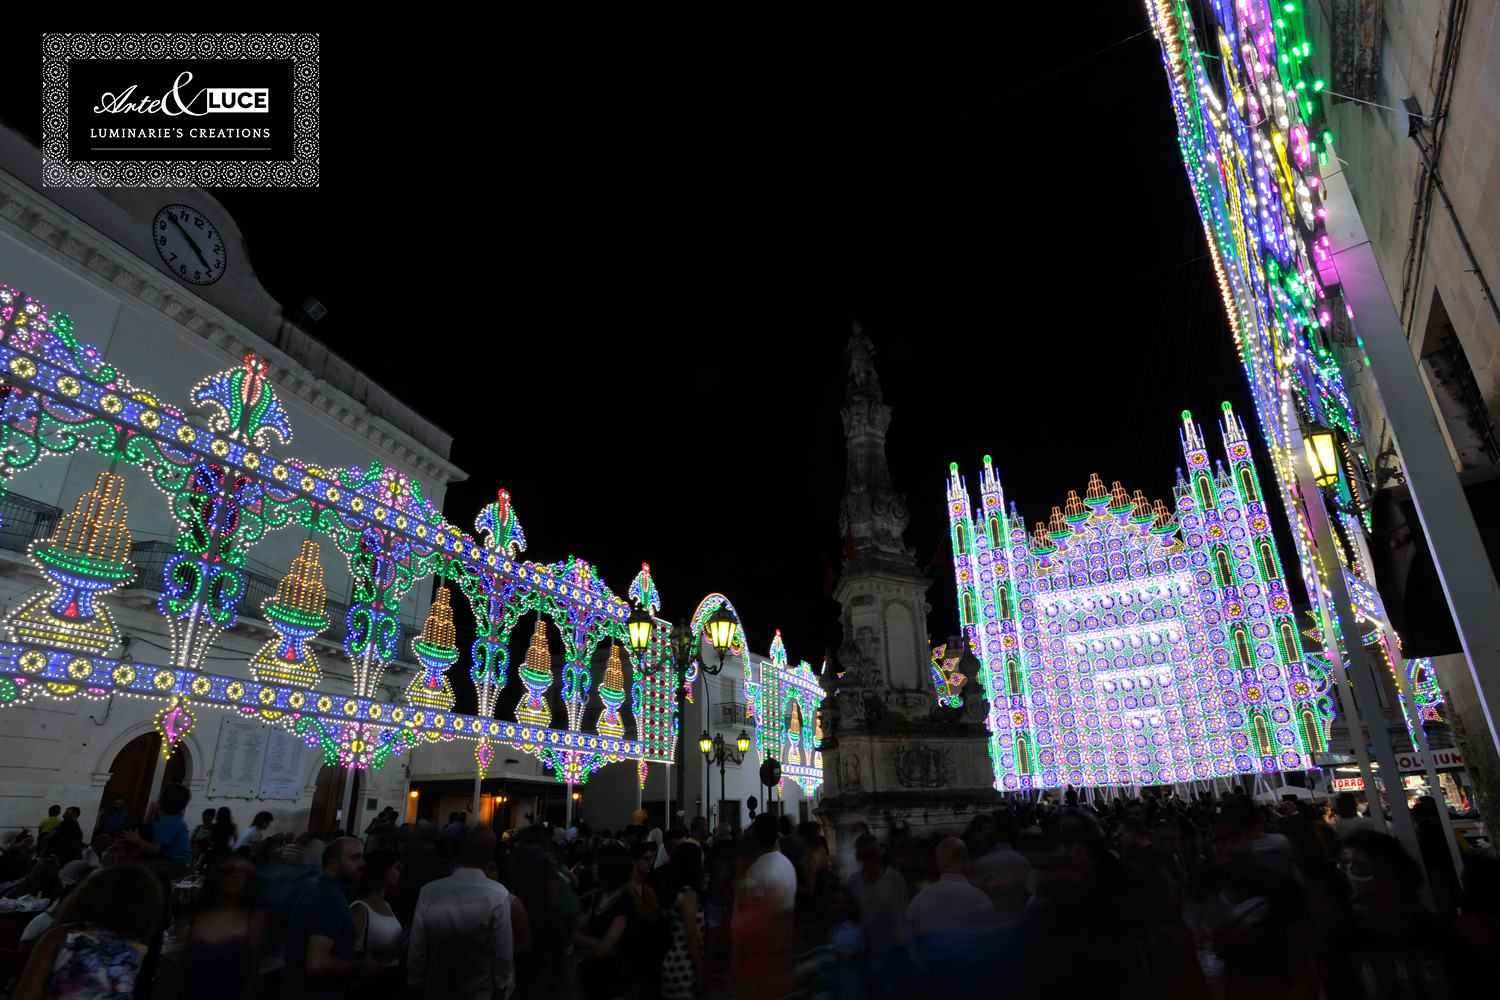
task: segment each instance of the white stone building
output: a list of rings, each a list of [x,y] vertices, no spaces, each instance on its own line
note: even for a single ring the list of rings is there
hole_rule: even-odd
[[[447,484],[465,477],[448,459],[451,437],[289,321],[252,272],[250,252],[235,221],[210,193],[194,189],[41,189],[41,153],[21,135],[0,127],[0,281],[72,316],[79,339],[97,346],[131,381],[190,412],[189,392],[201,379],[235,367],[250,352],[269,362],[271,382],[290,419],[295,438],[281,450],[309,463],[337,469],[378,460],[419,481],[429,499],[440,509]],[[260,763],[251,754],[235,759],[240,774],[230,774],[222,745],[231,713],[205,709],[173,758],[163,761],[152,721],[159,703],[117,696],[106,701],[37,699],[25,707],[0,709],[0,829],[37,825],[52,804],[80,807],[86,831],[105,796],[120,793],[141,810],[164,780],[182,780],[193,793],[189,822],[207,807],[229,806],[242,829],[261,808],[276,814],[272,832],[334,826],[342,800],[342,769],[322,767],[317,753],[305,753],[301,782],[283,782],[281,798],[263,799],[253,787]],[[7,612],[44,582],[25,553],[33,538],[48,537],[58,521],[108,465],[97,453],[49,458],[15,475],[0,498],[0,603]],[[156,604],[163,567],[178,533],[163,496],[140,471],[123,469],[136,582],[104,598],[128,642],[123,652],[140,664],[163,663],[170,643]],[[205,666],[217,674],[248,677],[247,660],[271,635],[258,610],[298,553],[304,531],[272,531],[248,552],[249,586],[236,623],[210,650]],[[226,253],[222,277],[208,285],[187,284],[167,270],[152,241],[157,211],[175,203],[193,208],[218,228]],[[333,625],[315,642],[326,676],[324,690],[347,691],[352,673],[341,646],[350,579],[343,555],[324,544],[321,558]],[[405,759],[360,775],[353,819],[407,799]],[[419,584],[402,605],[401,656],[410,659],[410,633],[420,629],[431,590]],[[383,677],[383,696],[394,701],[410,677],[411,663],[396,662]]]

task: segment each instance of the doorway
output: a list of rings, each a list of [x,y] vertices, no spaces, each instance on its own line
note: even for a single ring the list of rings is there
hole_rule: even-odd
[[[351,772],[349,767],[324,765],[320,770],[316,779],[315,791],[309,815],[308,830],[316,837],[325,838],[330,831],[341,827],[353,835],[359,836],[361,832],[350,828],[338,814],[343,804],[346,782]],[[353,774],[354,785],[351,800],[351,812],[358,813],[360,790],[360,770],[354,769]]]
[[[144,823],[150,803],[157,766],[161,759],[161,735],[154,730],[138,736],[125,745],[116,755],[109,769],[110,776],[98,804],[98,810],[102,810],[117,796],[123,797],[130,814],[130,824]],[[180,746],[164,764],[162,783],[183,783],[186,775],[186,747]],[[87,816],[82,819],[85,824],[92,824],[95,818]]]

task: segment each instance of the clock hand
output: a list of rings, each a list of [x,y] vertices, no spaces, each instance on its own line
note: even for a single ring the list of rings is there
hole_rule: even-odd
[[[188,232],[174,216],[169,216],[192,248],[205,269],[211,270],[211,267],[204,256],[201,250]]]

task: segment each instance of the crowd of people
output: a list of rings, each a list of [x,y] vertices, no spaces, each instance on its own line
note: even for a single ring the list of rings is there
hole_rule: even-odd
[[[445,823],[404,823],[388,808],[356,836],[271,833],[275,816],[261,811],[240,831],[228,809],[207,810],[189,830],[187,789],[167,784],[144,824],[116,801],[99,814],[86,847],[76,809],[53,809],[35,837],[15,835],[0,858],[2,895],[48,902],[17,943],[27,957],[8,987],[12,999],[136,997],[353,1000],[582,997],[681,1000],[706,995],[757,998],[976,997],[1084,986],[1126,996],[1355,998],[1460,996],[1500,976],[1500,863],[1486,850],[1466,854],[1463,880],[1428,879],[1376,817],[1361,816],[1351,796],[1330,808],[1305,802],[1262,807],[1243,795],[1185,800],[1170,796],[1093,806],[1076,800],[1014,801],[947,834],[915,836],[898,822],[879,838],[861,825],[839,831],[832,851],[820,825],[761,814],[743,834],[701,818],[663,831],[640,812],[612,831],[532,825],[500,833],[453,813]]]

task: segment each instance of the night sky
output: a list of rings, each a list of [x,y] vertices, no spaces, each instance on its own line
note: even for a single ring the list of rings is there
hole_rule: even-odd
[[[1028,522],[1043,519],[1092,473],[1170,501],[1182,408],[1198,414],[1217,454],[1219,403],[1230,399],[1260,441],[1176,141],[1160,53],[1140,3],[1078,6],[1044,41],[1035,19],[950,25],[925,36],[908,23],[701,20],[523,23],[438,23],[418,4],[389,21],[329,22],[323,30],[322,187],[312,190],[215,190],[244,231],[255,272],[289,311],[311,294],[330,310],[310,331],[455,436],[452,458],[471,478],[449,488],[445,514],[465,529],[499,486],[511,490],[534,560],[582,556],[622,595],[642,561],[650,561],[670,619],[689,615],[707,592],[723,591],[742,613],[753,649],[764,652],[780,627],[793,659],[815,660],[839,642],[838,609],[826,589],[842,558],[844,348],[856,318],[873,338],[886,401],[895,407],[887,453],[912,516],[905,540],[934,578],[928,631],[938,643],[958,628],[943,493],[950,460],[976,485],[985,453]],[[39,132],[39,111],[5,102],[7,121]],[[292,19],[281,30],[318,28]]]

